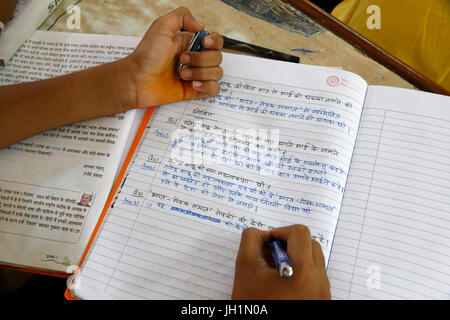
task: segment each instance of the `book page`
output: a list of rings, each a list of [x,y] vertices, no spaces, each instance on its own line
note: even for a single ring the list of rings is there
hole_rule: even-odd
[[[10,264],[35,267],[60,271],[66,271],[67,267],[78,263],[106,201],[123,155],[127,153],[126,145],[142,112],[133,110],[126,113],[87,121],[53,129],[10,146],[0,151],[0,262]],[[53,77],[121,58],[129,54],[139,42],[138,38],[36,31],[15,55],[8,66],[0,69],[0,84],[5,85]]]
[[[154,114],[124,178],[93,245],[82,267],[79,286],[75,286],[74,293],[79,298],[147,299],[230,299],[234,275],[234,265],[242,231],[251,226],[264,230],[294,224],[304,224],[310,227],[313,238],[320,242],[327,259],[329,253],[339,211],[367,85],[360,77],[344,71],[286,63],[238,55],[224,54],[224,77],[220,82],[222,91],[216,97],[183,102],[159,107]]]
[[[423,92],[397,88],[369,86],[368,92],[354,153],[328,268],[328,273],[332,287],[333,298],[344,299],[450,299],[450,293],[450,105],[450,98]]]

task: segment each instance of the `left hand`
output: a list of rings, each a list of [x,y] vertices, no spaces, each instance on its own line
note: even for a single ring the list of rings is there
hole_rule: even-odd
[[[134,107],[141,107],[156,106],[191,99],[215,96],[221,90],[217,81],[223,77],[223,72],[220,66],[222,59],[221,50],[223,46],[223,39],[218,33],[212,33],[203,39],[202,44],[205,50],[201,52],[185,52],[194,33],[204,29],[204,25],[196,20],[187,8],[181,7],[155,20],[143,38],[136,50],[128,57],[125,66],[131,74],[132,91],[130,95]],[[177,61],[188,67],[182,69],[180,81],[176,72]],[[180,28],[189,31],[180,33]]]

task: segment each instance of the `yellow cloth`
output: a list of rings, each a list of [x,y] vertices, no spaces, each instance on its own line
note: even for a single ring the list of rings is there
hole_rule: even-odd
[[[333,10],[332,15],[389,53],[448,90],[450,90],[450,0],[344,0]],[[380,9],[380,29],[374,29],[370,30],[367,26],[367,21],[375,12],[367,12],[367,8],[371,5],[377,5]]]

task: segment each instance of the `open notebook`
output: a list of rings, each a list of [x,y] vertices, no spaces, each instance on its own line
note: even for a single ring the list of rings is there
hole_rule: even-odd
[[[298,223],[308,225],[313,236],[321,245],[326,258],[334,298],[426,298],[441,299],[450,297],[449,256],[450,202],[450,98],[417,91],[369,85],[354,73],[325,68],[271,61],[257,58],[224,54],[224,74],[220,94],[213,98],[182,102],[156,108],[130,161],[123,169],[123,175],[112,198],[71,290],[72,296],[83,299],[229,299],[232,290],[235,260],[242,230],[248,227],[266,229]]]
[[[92,220],[86,221],[83,242],[78,242],[78,255],[71,260],[81,259],[81,268],[70,288],[71,296],[82,299],[228,299],[231,295],[235,260],[242,230],[248,227],[266,229],[298,223],[308,225],[313,236],[321,245],[326,258],[333,298],[450,298],[450,279],[447,274],[450,220],[448,216],[450,179],[449,165],[450,145],[446,138],[450,135],[450,98],[417,91],[369,85],[356,74],[340,70],[272,61],[224,53],[224,73],[220,94],[213,98],[187,101],[148,110],[109,198],[105,199],[111,185],[105,184],[102,201],[107,203],[100,216],[101,205],[89,209]],[[22,248],[12,246],[27,241],[23,235],[14,243],[2,229],[2,245],[19,257],[24,257]],[[34,250],[48,250],[48,242],[33,243]],[[86,35],[70,35],[72,41],[91,38]],[[104,42],[100,36],[95,36],[96,44]],[[117,44],[125,39],[116,36]],[[83,187],[71,187],[80,192]],[[88,246],[81,256],[83,245]],[[120,161],[116,159],[114,171]]]

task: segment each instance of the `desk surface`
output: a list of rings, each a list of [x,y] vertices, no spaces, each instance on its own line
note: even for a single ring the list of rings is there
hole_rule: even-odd
[[[349,44],[323,28],[303,14],[280,0],[252,0],[250,5],[247,1],[213,0],[136,0],[132,2],[119,0],[81,0],[78,5],[81,9],[81,30],[69,30],[66,25],[68,15],[63,15],[69,5],[78,2],[74,0],[65,0],[58,9],[39,29],[46,30],[52,26],[51,30],[55,31],[143,36],[154,19],[180,6],[187,6],[196,18],[206,24],[208,30],[218,32],[225,36],[275,50],[299,56],[301,63],[326,66],[338,66],[362,76],[370,85],[383,85],[407,88],[415,88],[411,84],[386,68],[361,53]],[[314,52],[306,52],[290,51],[294,49],[305,49]],[[255,17],[245,13],[252,12]],[[226,3],[232,3],[235,7]]]

